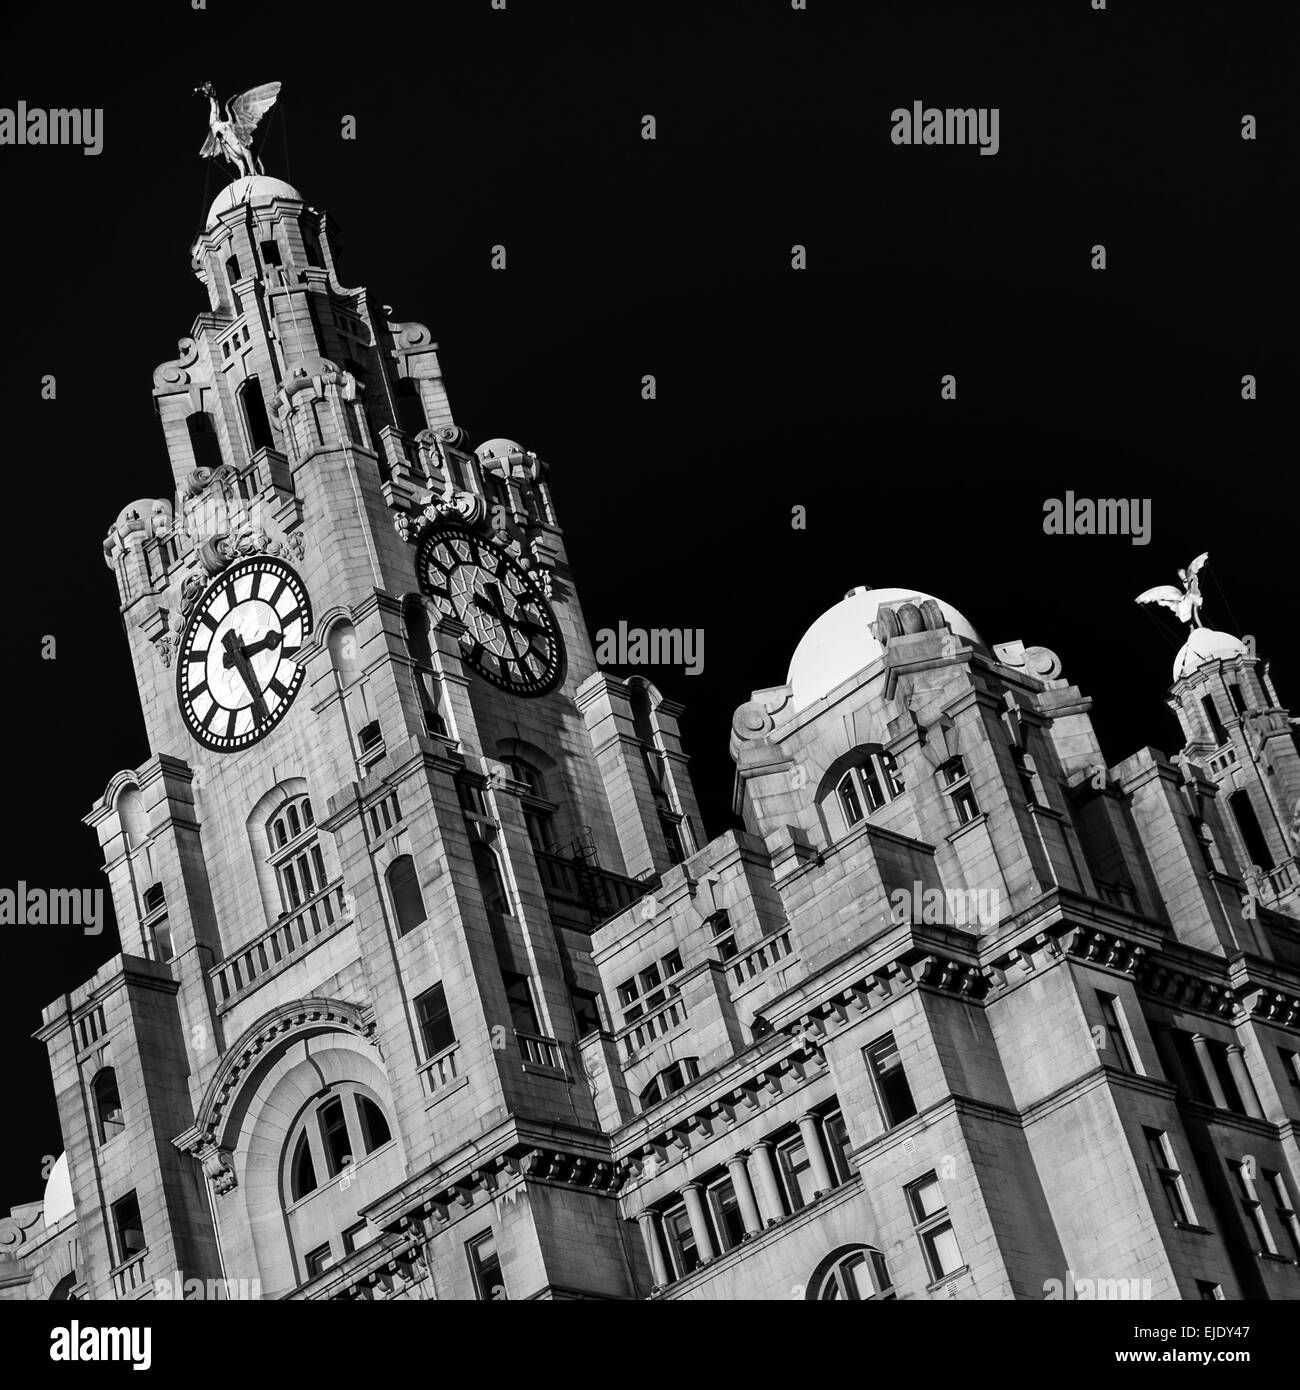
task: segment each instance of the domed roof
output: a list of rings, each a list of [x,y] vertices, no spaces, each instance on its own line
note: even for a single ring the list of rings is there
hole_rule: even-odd
[[[511,440],[504,438],[494,438],[479,445],[475,451],[480,460],[492,457],[505,457],[512,453],[524,453],[522,446]]]
[[[1193,629],[1186,644],[1180,649],[1174,661],[1173,674],[1175,682],[1207,662],[1219,660],[1227,660],[1248,654],[1246,647],[1239,639],[1227,633],[1203,627]]]
[[[67,1154],[65,1152],[60,1155],[51,1171],[44,1190],[42,1216],[46,1228],[53,1228],[65,1217],[75,1212]]]
[[[285,198],[303,202],[300,193],[289,184],[279,179],[264,175],[238,178],[219,193],[209,209],[207,223],[210,227],[220,215],[241,204],[267,202],[275,198]]]
[[[885,650],[869,629],[882,605],[907,601],[919,604],[934,596],[915,589],[857,587],[816,620],[801,639],[791,660],[787,682],[792,687],[792,705],[795,710],[808,706],[881,657]],[[976,630],[959,611],[942,601],[934,598],[954,634],[984,645]]]

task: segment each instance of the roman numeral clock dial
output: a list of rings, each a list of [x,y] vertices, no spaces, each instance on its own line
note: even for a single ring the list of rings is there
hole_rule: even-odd
[[[297,659],[313,628],[308,594],[297,574],[285,563],[270,556],[252,556],[233,563],[205,593],[189,619],[178,656],[177,691],[179,706],[191,734],[202,746],[225,753],[248,747],[267,735],[286,714],[306,674]]]
[[[457,617],[469,629],[462,643],[466,661],[488,682],[508,692],[526,696],[541,696],[558,687],[564,672],[564,649],[558,622],[544,595],[512,557],[483,538],[461,528],[439,526],[429,529],[420,540],[415,562],[421,587],[444,615]]]

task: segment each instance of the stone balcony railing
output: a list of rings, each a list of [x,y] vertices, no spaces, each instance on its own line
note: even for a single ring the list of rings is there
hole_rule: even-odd
[[[334,934],[351,920],[342,883],[340,878],[281,918],[247,945],[228,956],[209,971],[219,1012],[225,1010],[311,949],[321,940]]]
[[[142,1250],[132,1255],[130,1259],[113,1269],[111,1273],[117,1300],[125,1300],[141,1297],[150,1287],[146,1278],[145,1265],[147,1250]]]
[[[661,1006],[619,1031],[616,1040],[620,1051],[626,1059],[630,1059],[683,1022],[687,1016],[685,998],[679,994],[674,994]]]
[[[526,1063],[558,1072],[564,1072],[560,1045],[557,1040],[520,1030],[515,1030],[515,1036],[521,1053]]]
[[[728,961],[726,967],[736,986],[742,987],[791,954],[793,950],[790,939],[790,932],[788,928],[766,938],[756,946]]]
[[[458,1061],[459,1043],[454,1043],[433,1057],[419,1069],[424,1079],[426,1093],[432,1096],[444,1090],[458,1079]]]

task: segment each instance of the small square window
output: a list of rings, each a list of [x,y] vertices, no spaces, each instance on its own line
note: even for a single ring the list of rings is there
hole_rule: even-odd
[[[309,1279],[314,1279],[332,1267],[335,1263],[330,1244],[323,1244],[308,1252],[304,1259],[307,1274]]]

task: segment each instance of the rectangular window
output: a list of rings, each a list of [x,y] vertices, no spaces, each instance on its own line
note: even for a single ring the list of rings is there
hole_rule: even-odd
[[[733,926],[725,909],[711,914],[706,920],[712,936],[713,944],[719,959],[725,962],[735,957],[738,953]]]
[[[846,1123],[841,1112],[836,1110],[826,1114],[823,1120],[823,1131],[833,1173],[838,1184],[842,1184],[850,1180],[854,1172],[849,1156],[852,1147]]]
[[[881,1112],[887,1128],[896,1126],[917,1113],[898,1050],[891,1032],[864,1048],[864,1055],[875,1089]]]
[[[683,863],[686,857],[680,829],[680,818],[668,812],[660,811],[659,816],[666,854],[671,865]]]
[[[905,1188],[917,1237],[922,1249],[932,1284],[963,1269],[962,1257],[937,1177],[933,1172]]]
[[[1124,1071],[1132,1073],[1136,1071],[1129,1048],[1117,996],[1097,990],[1096,994],[1104,1026],[1103,1061],[1113,1063]]]
[[[663,1227],[676,1278],[684,1277],[702,1264],[685,1205],[668,1210],[663,1216]]]
[[[1041,804],[1037,785],[1036,770],[1032,759],[1022,748],[1013,745],[1011,749],[1012,758],[1022,790],[1029,805]]]
[[[1278,1254],[1254,1180],[1252,1168],[1245,1161],[1229,1160],[1228,1165],[1235,1177],[1240,1201],[1249,1226],[1254,1231],[1257,1244],[1257,1253]]]
[[[963,759],[959,756],[951,759],[941,768],[946,790],[959,824],[963,826],[974,820],[980,813],[978,806]]]
[[[815,1181],[805,1143],[800,1136],[780,1144],[777,1149],[778,1165],[784,1183],[787,1199],[792,1212],[799,1210],[813,1201],[815,1193]]]
[[[111,1208],[116,1244],[117,1263],[124,1263],[146,1249],[143,1227],[137,1195],[133,1191],[114,1203]]]
[[[430,1059],[456,1042],[443,985],[440,981],[416,1000],[417,1014],[426,1060]]]
[[[1279,1048],[1279,1052],[1285,1073],[1292,1086],[1300,1091],[1300,1054],[1292,1050]]]
[[[1152,1164],[1164,1190],[1170,1213],[1175,1222],[1191,1225],[1197,1223],[1185,1182],[1175,1160],[1171,1144],[1165,1132],[1143,1127]]]
[[[506,1301],[508,1297],[503,1278],[493,1232],[488,1231],[467,1242],[466,1251],[474,1283],[477,1299],[481,1301]]]
[[[528,977],[517,973],[503,971],[502,976],[513,1029],[540,1037],[541,1033]]]
[[[314,1279],[332,1267],[335,1263],[330,1245],[324,1244],[308,1252],[304,1258],[308,1279]]]
[[[596,993],[587,990],[575,989],[570,992],[577,1026],[577,1035],[579,1039],[603,1030],[604,1026],[599,997]]]
[[[1198,1298],[1203,1301],[1224,1301],[1224,1295],[1220,1284],[1208,1281],[1197,1280]]]
[[[1300,1223],[1297,1218],[1295,1203],[1286,1177],[1279,1171],[1261,1170],[1266,1185],[1274,1202],[1279,1225],[1287,1234],[1293,1258],[1300,1262]]]
[[[709,1207],[721,1250],[729,1250],[741,1243],[745,1233],[744,1224],[732,1179],[728,1177],[710,1185],[707,1189]]]
[[[350,1254],[367,1243],[367,1232],[369,1228],[368,1223],[363,1221],[344,1230],[342,1237],[345,1253]]]

